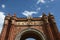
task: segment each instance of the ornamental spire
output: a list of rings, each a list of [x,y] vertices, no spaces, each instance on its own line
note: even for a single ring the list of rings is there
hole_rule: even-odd
[[[16,13],[15,12],[13,16],[16,17]]]
[[[33,16],[29,15],[28,14],[27,19],[31,19],[32,17]]]

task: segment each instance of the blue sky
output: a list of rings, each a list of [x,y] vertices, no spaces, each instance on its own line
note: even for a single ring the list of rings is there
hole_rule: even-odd
[[[4,18],[9,12],[12,16],[15,12],[18,18],[19,17],[25,17],[29,15],[31,15],[33,17],[40,17],[44,11],[45,12],[47,16],[50,11],[52,15],[53,14],[55,17],[56,22],[59,30],[60,32],[60,0],[0,0],[0,33],[1,31],[4,20]]]

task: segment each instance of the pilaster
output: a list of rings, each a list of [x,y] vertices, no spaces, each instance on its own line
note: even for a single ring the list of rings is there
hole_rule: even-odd
[[[16,19],[16,14],[14,14],[11,18],[11,26],[9,34],[9,36],[8,40],[14,40],[14,31]]]
[[[49,20],[48,18],[50,24],[53,35],[55,40],[60,40],[59,38],[59,34],[58,29],[56,25],[56,23],[53,15],[49,13],[49,17],[48,15]]]
[[[45,33],[47,38],[47,40],[54,40],[51,30],[50,25],[48,21],[48,15],[47,17],[44,13],[42,17],[44,23],[44,27],[43,25],[44,29],[43,27]]]
[[[8,35],[8,28],[9,30],[8,26],[9,28],[8,24],[9,26],[10,14],[8,14],[5,18],[2,31],[1,35],[1,39],[0,40],[6,40]]]

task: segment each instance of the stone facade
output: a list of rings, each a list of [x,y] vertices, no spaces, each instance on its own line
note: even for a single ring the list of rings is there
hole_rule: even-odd
[[[48,16],[43,13],[42,17],[32,18],[34,17],[21,18],[16,17],[16,14],[15,14],[12,16],[11,16],[8,14],[5,18],[3,28],[1,33],[0,40],[26,40],[24,39],[30,36],[31,37],[37,38],[35,39],[40,40],[39,38],[41,38],[41,40],[55,40],[60,40],[60,36],[58,35],[60,35],[58,30],[56,24],[54,17],[54,16],[49,13],[49,15]]]

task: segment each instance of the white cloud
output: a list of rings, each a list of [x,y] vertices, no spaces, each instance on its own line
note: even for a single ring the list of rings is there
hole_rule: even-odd
[[[55,0],[50,0],[53,2]]]
[[[4,12],[0,12],[0,34],[3,26],[4,20],[5,17]]]
[[[38,16],[41,17],[42,17],[42,15]]]
[[[5,5],[3,4],[0,6],[3,8],[5,8]]]
[[[54,13],[53,12],[49,13],[53,15]]]
[[[33,11],[24,11],[22,14],[26,16],[30,16],[28,15],[32,16],[32,14],[37,14],[37,12]]]
[[[37,4],[41,3],[45,3],[45,0],[38,0],[37,3]]]
[[[40,7],[36,9],[36,11],[40,11],[41,8]]]

